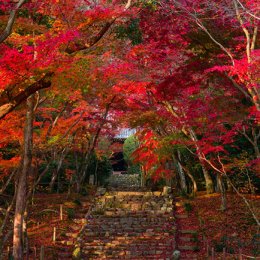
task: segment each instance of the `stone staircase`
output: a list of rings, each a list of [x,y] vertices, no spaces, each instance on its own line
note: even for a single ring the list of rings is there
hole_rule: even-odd
[[[113,174],[108,178],[107,183],[108,181],[108,190],[121,190],[128,191],[126,190],[133,191],[138,191],[142,190],[142,187],[140,187],[140,182],[141,182],[139,174]]]
[[[180,252],[180,259],[187,260],[193,260],[198,259],[197,253],[200,249],[199,245],[199,241],[198,228],[191,220],[191,218],[186,211],[183,204],[180,200],[177,200],[176,205],[175,203],[176,208],[175,213],[177,230],[176,235],[176,247]]]
[[[162,259],[172,259],[172,254],[175,248],[175,224],[173,214],[172,195],[164,195],[159,192],[141,191],[130,191],[128,186],[127,191],[108,191],[105,195],[97,197],[95,205],[87,218],[87,223],[78,239],[77,247],[80,251],[79,259],[153,259],[159,260]]]
[[[80,200],[81,205],[80,209],[75,212],[75,215],[72,220],[72,224],[66,231],[63,235],[57,238],[56,247],[57,245],[57,257],[54,259],[61,260],[71,260],[73,257],[73,252],[75,248],[75,244],[77,240],[77,238],[85,224],[86,224],[86,216],[89,210],[90,206],[90,200],[87,196],[84,200],[84,198]]]

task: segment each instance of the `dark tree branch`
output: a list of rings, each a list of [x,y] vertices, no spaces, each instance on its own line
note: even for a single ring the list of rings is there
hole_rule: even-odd
[[[38,91],[42,89],[49,88],[51,85],[51,77],[55,74],[52,72],[48,72],[43,78],[29,86],[24,90],[15,96],[11,98],[9,102],[0,102],[0,119],[4,118],[6,115],[12,111],[18,106],[31,95]]]
[[[78,46],[74,49],[67,48],[66,52],[69,54],[73,54],[78,52],[81,51],[87,50],[92,47],[101,40],[108,30],[109,30],[116,20],[117,19],[115,19],[111,21],[106,23],[99,32],[95,36],[90,39],[88,43],[84,44],[82,44]]]
[[[48,72],[43,78],[29,86],[24,90],[15,96],[11,95],[8,91],[4,91],[4,94],[8,96],[8,101],[0,101],[0,119],[4,118],[6,115],[12,111],[27,99],[29,96],[42,89],[49,88],[51,85],[51,78],[54,74],[54,72]],[[103,38],[106,33],[114,23],[116,21],[117,17],[110,21],[106,23],[96,35],[90,39],[89,43],[80,46],[73,50],[69,49],[65,50],[69,54],[73,54],[80,51],[89,49],[97,43]],[[15,18],[16,13],[19,8],[27,1],[25,0],[19,0],[14,10],[11,12],[7,27],[1,35],[0,33],[0,43],[6,39],[10,35]],[[124,9],[125,11],[130,8],[131,4],[131,0],[128,0],[126,4]],[[2,95],[3,98],[3,92]],[[0,97],[1,99],[1,94]]]
[[[27,1],[25,0],[19,0],[15,7],[10,13],[8,21],[6,27],[2,33],[0,35],[0,43],[1,43],[6,40],[11,33],[12,31],[13,26],[17,12],[22,5]]]

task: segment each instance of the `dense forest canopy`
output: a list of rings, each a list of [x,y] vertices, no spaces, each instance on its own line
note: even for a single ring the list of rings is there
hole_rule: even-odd
[[[0,166],[1,194],[10,194],[14,197],[9,206],[15,209],[13,240],[15,259],[21,259],[21,236],[24,210],[33,192],[43,180],[51,191],[57,189],[57,182],[62,175],[66,184],[58,188],[66,190],[73,186],[80,193],[89,178],[90,172],[96,172],[95,182],[100,184],[108,173],[108,164],[116,145],[112,140],[122,127],[137,129],[136,138],[138,144],[131,157],[146,179],[175,178],[183,191],[196,193],[198,188],[212,194],[216,190],[222,193],[222,208],[226,207],[225,190],[230,186],[237,191],[257,192],[260,168],[260,138],[259,41],[258,32],[260,16],[258,0],[210,0],[149,1],[143,0],[114,1],[60,0],[15,0],[3,0],[0,4]],[[255,220],[259,226],[259,219],[254,215]]]

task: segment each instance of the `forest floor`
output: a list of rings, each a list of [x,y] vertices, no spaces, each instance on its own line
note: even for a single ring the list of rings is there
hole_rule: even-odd
[[[53,253],[59,254],[60,250],[65,250],[70,247],[59,242],[66,239],[66,233],[71,231],[71,227],[78,225],[79,229],[84,223],[75,224],[74,221],[79,213],[84,215],[87,212],[95,193],[95,188],[90,188],[88,196],[85,196],[74,193],[68,197],[67,193],[55,194],[57,193],[43,193],[35,194],[33,201],[28,207],[28,221],[27,228],[29,247],[29,259],[39,259],[40,252],[42,246],[44,247],[45,257],[47,259],[57,259],[52,257]],[[54,229],[56,234],[56,242],[53,241]],[[12,241],[11,238],[8,242],[8,245],[11,249]],[[62,221],[61,218],[61,204],[62,206]],[[10,223],[10,230],[12,227],[12,223]],[[84,201],[84,205],[82,205],[81,201]]]
[[[234,194],[227,194],[227,210],[225,211],[220,210],[221,199],[219,194],[214,194],[208,195],[203,192],[199,192],[195,198],[187,199],[180,198],[189,217],[185,223],[187,229],[197,227],[199,234],[199,246],[200,250],[196,253],[199,259],[206,259],[205,257],[212,254],[212,248],[214,248],[214,254],[217,259],[222,259],[223,255],[223,248],[226,254],[227,259],[238,259],[235,255],[239,254],[239,250],[243,255],[252,256],[260,256],[260,234],[255,221],[242,199]],[[260,215],[260,195],[246,195],[245,196],[251,204],[259,219]]]
[[[241,250],[243,255],[254,256],[260,256],[260,235],[254,220],[242,199],[233,194],[228,194],[228,209],[224,212],[220,210],[220,198],[219,194],[207,195],[201,191],[196,198],[178,198],[182,201],[185,210],[189,217],[185,223],[187,229],[197,227],[199,234],[198,238],[199,250],[197,253],[198,259],[206,259],[207,251],[211,254],[211,251],[214,246],[216,257],[222,257],[223,248],[226,248],[228,259],[237,259],[232,257]],[[55,250],[59,250],[60,244],[53,241],[53,236],[54,228],[56,228],[56,238],[59,242],[72,225],[76,225],[73,221],[73,215],[82,208],[80,201],[84,199],[86,202],[86,196],[72,194],[68,200],[67,194],[36,194],[33,205],[29,205],[29,210],[28,233],[31,255],[35,254],[39,255],[41,246],[45,247],[46,252]],[[260,215],[260,195],[245,195],[250,202],[259,217]],[[60,205],[63,205],[63,221],[60,220]],[[87,197],[91,203],[93,196],[94,190]]]

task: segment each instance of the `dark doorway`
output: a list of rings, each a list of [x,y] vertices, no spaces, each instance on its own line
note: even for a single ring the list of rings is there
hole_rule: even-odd
[[[111,163],[112,165],[113,171],[126,171],[127,169],[127,164],[124,159],[123,152],[117,152],[115,153],[114,153],[111,159]]]

